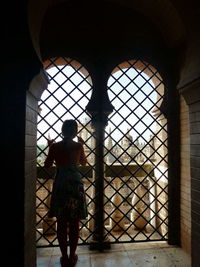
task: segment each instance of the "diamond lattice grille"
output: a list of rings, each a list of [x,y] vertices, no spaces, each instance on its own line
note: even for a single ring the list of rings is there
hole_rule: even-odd
[[[114,243],[159,240],[166,240],[168,228],[168,177],[167,120],[159,110],[164,99],[165,92],[161,77],[153,67],[142,61],[127,61],[117,66],[112,73],[108,82],[108,96],[115,109],[108,119],[108,125],[105,130],[104,151],[104,223],[105,237]],[[39,103],[38,126],[37,170],[36,207],[36,218],[37,246],[57,246],[56,227],[56,221],[49,220],[47,216],[52,187],[52,178],[55,170],[55,166],[48,170],[44,169],[43,164],[48,152],[47,139],[53,139],[58,142],[61,137],[60,131],[62,123],[65,119],[76,119],[79,124],[79,134],[85,141],[85,149],[89,165],[79,170],[83,174],[89,214],[88,220],[81,222],[79,244],[88,244],[93,234],[95,223],[95,205],[94,201],[95,187],[94,175],[95,169],[95,137],[91,125],[91,119],[84,110],[90,99],[92,91],[92,84],[90,76],[84,67],[76,61],[68,58],[55,58],[45,63],[50,82],[49,86],[44,92]]]
[[[109,116],[108,125],[106,129],[104,162],[106,166],[105,171],[105,181],[104,192],[105,204],[104,208],[105,212],[105,236],[109,238],[111,242],[127,242],[140,241],[163,240],[167,240],[168,218],[168,199],[167,194],[168,182],[167,131],[167,121],[160,111],[160,107],[163,101],[164,93],[164,87],[160,76],[154,68],[146,63],[141,61],[128,61],[117,66],[111,75],[108,82],[108,94],[111,102],[114,107],[114,112]]]
[[[93,204],[92,195],[93,190],[92,171],[94,167],[94,138],[91,126],[91,118],[85,113],[85,108],[91,96],[92,88],[91,78],[86,70],[81,64],[74,60],[67,58],[55,58],[48,61],[45,65],[49,78],[50,83],[48,87],[43,93],[39,105],[37,147],[37,171],[38,175],[36,193],[36,216],[37,246],[54,246],[58,245],[56,234],[56,220],[49,219],[47,215],[49,207],[51,193],[53,180],[52,180],[55,170],[55,165],[49,171],[43,167],[43,164],[48,152],[48,146],[47,139],[53,139],[58,142],[61,138],[61,127],[64,120],[69,119],[74,119],[78,122],[79,128],[78,135],[82,137],[85,141],[85,149],[88,161],[88,165],[84,168],[80,168],[80,172],[83,174],[89,213],[89,217],[87,221],[81,222],[80,231],[80,243],[86,243],[92,234],[91,230],[92,208]]]

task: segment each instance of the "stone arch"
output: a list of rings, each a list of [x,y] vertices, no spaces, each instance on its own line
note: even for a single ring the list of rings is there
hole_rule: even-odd
[[[134,11],[134,10],[147,17],[160,31],[163,36],[165,41],[167,45],[172,46],[176,46],[185,39],[186,32],[185,27],[178,12],[171,2],[167,0],[160,0],[156,1],[152,0],[147,1],[143,0],[132,1],[126,0],[108,0],[104,2],[109,2],[115,5],[119,5],[125,6]],[[34,47],[39,58],[42,58],[41,52],[40,41],[41,36],[40,35],[43,22],[45,15],[49,9],[60,4],[66,3],[70,3],[70,0],[51,0],[53,1],[47,0],[42,1],[36,0],[29,0],[28,9],[28,18],[30,33]],[[34,15],[37,13],[37,16]],[[79,4],[77,1],[77,5]],[[99,3],[96,4],[100,5]]]

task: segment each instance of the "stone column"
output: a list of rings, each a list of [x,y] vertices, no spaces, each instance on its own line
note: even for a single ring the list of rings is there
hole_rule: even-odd
[[[148,227],[149,227],[149,230],[153,228],[156,228],[156,187],[155,182],[153,177],[149,177],[150,187],[149,185],[150,189],[149,199],[150,203],[150,219]]]
[[[94,223],[93,236],[92,240],[90,244],[90,249],[97,249],[101,251],[102,250],[109,247],[110,246],[106,241],[104,237],[104,183],[104,165],[103,161],[104,155],[104,149],[103,145],[104,139],[104,130],[105,126],[101,123],[96,123],[94,124],[95,132],[95,155],[94,176],[94,211],[93,209],[94,215]]]
[[[134,192],[136,192],[135,193],[132,200],[132,205],[134,208],[132,212],[131,218],[134,223],[135,228],[138,229],[145,229],[147,221],[142,217],[144,217],[144,213],[141,217],[141,213],[143,212],[143,208],[144,204],[143,201],[139,200],[143,197],[142,191],[139,184],[141,183],[138,181],[139,177],[136,177],[138,178],[134,180],[135,188],[136,188]],[[143,181],[143,178],[142,179]]]
[[[115,194],[112,198],[113,207],[114,211],[112,215],[111,216],[112,219],[111,224],[112,230],[117,232],[119,231],[123,231],[123,230],[125,227],[124,219],[122,219],[123,217],[123,213],[121,212],[122,206],[122,198],[120,194],[119,195],[118,190],[120,187],[121,183],[121,179],[119,178],[115,178],[113,182],[114,186],[115,190],[116,188],[116,192]]]
[[[108,115],[112,112],[113,108],[109,100],[107,93],[107,89],[106,82],[108,78],[105,74],[105,66],[101,66],[101,59],[96,59],[100,61],[93,70],[94,77],[93,78],[93,92],[89,103],[86,108],[87,112],[91,115],[92,119],[92,126],[94,130],[95,142],[95,152],[94,175],[94,182],[95,186],[94,191],[94,224],[93,237],[90,244],[90,249],[97,249],[101,251],[106,248],[110,248],[110,244],[105,240],[104,227],[104,164],[104,136],[105,128],[107,124]]]
[[[94,208],[95,210],[94,202],[91,202],[89,208],[89,214],[91,214],[91,215],[89,218],[88,227],[91,232],[94,231],[94,217],[91,217],[94,216],[94,210],[95,212]],[[91,199],[95,198],[94,197],[94,186],[92,186],[91,189]],[[92,180],[93,182],[95,177],[94,174],[94,170],[92,170]]]
[[[46,215],[43,220],[42,226],[43,228],[43,235],[52,235],[56,234],[56,220],[53,216],[53,218],[49,218],[48,215]],[[50,205],[51,197],[51,195],[49,194],[46,199],[44,207],[47,213],[48,213]],[[45,186],[50,193],[52,191],[52,179],[48,179],[50,180],[45,183]]]

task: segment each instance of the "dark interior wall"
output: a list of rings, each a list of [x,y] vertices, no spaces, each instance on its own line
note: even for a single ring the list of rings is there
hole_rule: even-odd
[[[27,18],[26,1],[19,1],[11,7],[11,2],[5,2],[2,8],[2,12],[7,15],[7,19],[3,21],[4,31],[1,40],[3,47],[1,47],[1,78],[0,91],[1,95],[0,99],[1,103],[1,129],[0,133],[1,137],[1,151],[2,155],[1,160],[2,172],[1,170],[2,209],[3,227],[1,236],[2,252],[6,266],[24,266],[24,256],[27,249],[28,236],[25,237],[25,228],[28,222],[25,219],[25,214],[28,208],[30,198],[28,198],[25,204],[25,141],[25,137],[26,125],[25,121],[26,115],[26,92],[32,79],[39,70],[41,66],[33,48],[30,38],[27,23]]]
[[[155,25],[146,17],[123,6],[107,2],[100,4],[89,1],[75,3],[78,1],[70,1],[70,3],[64,3],[48,9],[45,15],[41,29],[40,40],[41,53],[43,60],[53,56],[62,56],[81,57],[84,61],[84,59],[95,62],[101,59],[103,61],[109,60],[117,56],[119,59],[121,53],[123,57],[129,57],[144,53],[144,47],[149,50],[149,54],[153,54],[156,48],[160,49],[163,48],[163,40],[160,33]]]
[[[1,174],[2,206],[2,218],[4,218],[3,224],[4,226],[3,235],[1,238],[3,254],[13,265],[18,264],[20,265],[23,261],[24,245],[24,241],[23,237],[24,233],[24,158],[24,148],[25,142],[24,138],[25,130],[25,102],[26,104],[25,91],[23,81],[19,80],[19,76],[23,75],[23,70],[18,65],[13,62],[11,67],[4,69],[3,83],[1,79],[1,88],[4,92],[2,99],[3,103],[1,105],[1,150],[3,162],[1,161],[2,170]],[[12,257],[10,256],[10,252],[14,252]],[[11,79],[10,74],[14,72]]]

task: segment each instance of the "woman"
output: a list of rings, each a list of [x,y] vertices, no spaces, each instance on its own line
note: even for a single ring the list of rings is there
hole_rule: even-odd
[[[77,135],[78,127],[76,121],[72,120],[65,120],[62,126],[62,130],[63,140],[56,143],[49,142],[50,147],[48,155],[45,161],[45,167],[51,167],[54,162],[54,160],[57,167],[57,171],[53,187],[49,213],[49,217],[57,217],[57,235],[62,257],[60,258],[61,266],[75,266],[77,261],[78,257],[75,253],[77,247],[79,235],[79,223],[80,219],[85,219],[87,216],[87,211],[83,184],[81,181],[81,176],[78,170],[77,166],[81,164],[81,165],[85,166],[87,162],[83,147],[84,141],[78,136],[78,142],[73,141],[73,138]],[[67,225],[69,230],[69,239],[70,253],[68,258],[67,247]]]

